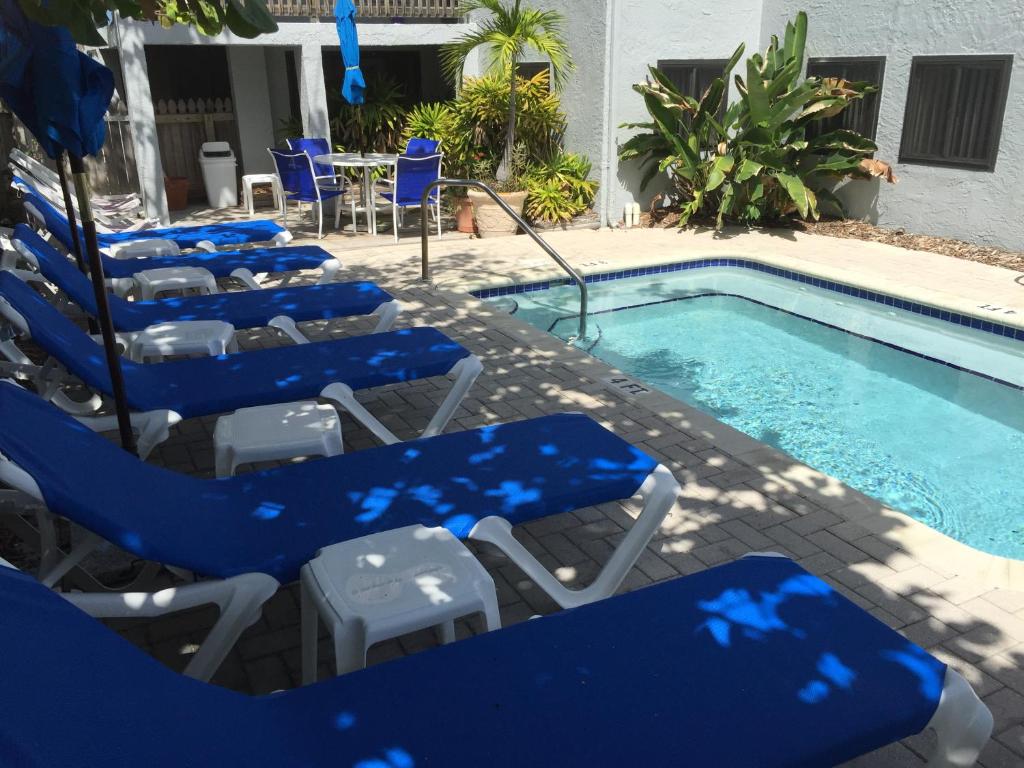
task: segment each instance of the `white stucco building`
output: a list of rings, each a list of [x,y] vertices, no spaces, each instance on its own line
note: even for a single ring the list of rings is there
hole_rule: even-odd
[[[749,54],[762,48],[802,9],[809,13],[808,68],[814,74],[846,74],[852,79],[879,78],[880,93],[852,119],[879,143],[878,157],[893,164],[900,183],[854,182],[841,192],[852,214],[892,227],[1024,249],[1024,5],[1016,0],[989,0],[968,4],[944,0],[860,0],[835,3],[822,0],[726,0],[713,4],[691,0],[536,0],[535,5],[561,10],[566,18],[566,35],[578,68],[562,97],[569,120],[567,147],[589,155],[601,187],[598,204],[604,222],[618,219],[626,202],[648,203],[655,189],[640,193],[636,168],[617,160],[617,147],[630,134],[619,125],[646,119],[643,101],[630,87],[645,77],[648,65],[664,65],[682,84],[697,87],[743,41]],[[139,175],[151,213],[164,213],[160,141],[153,130],[157,81],[147,64],[173,61],[175,46],[194,44],[223,48],[237,130],[237,150],[246,173],[269,170],[265,148],[273,145],[276,126],[296,112],[308,135],[329,133],[328,85],[338,44],[328,1],[268,3],[279,16],[280,32],[249,41],[226,35],[208,40],[187,29],[121,22],[109,38],[118,46]],[[423,98],[436,98],[445,88],[437,70],[437,48],[471,28],[472,20],[459,18],[454,0],[358,0],[363,58],[405,54],[405,78]],[[191,71],[179,88],[207,81]]]

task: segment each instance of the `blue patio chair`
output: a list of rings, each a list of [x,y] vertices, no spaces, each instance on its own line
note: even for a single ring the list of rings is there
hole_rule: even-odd
[[[640,494],[644,509],[595,580],[586,589],[570,590],[580,603],[606,598],[617,589],[674,502],[680,488],[666,468],[582,414],[560,414],[428,438],[216,480],[202,479],[146,464],[13,382],[0,383],[0,481],[39,499],[53,515],[64,516],[94,534],[77,542],[69,553],[46,558],[40,579],[50,586],[105,539],[148,560],[185,568],[208,577],[229,579],[260,572],[282,583],[296,581],[301,567],[322,547],[378,532],[418,524],[442,526],[461,539],[472,535],[478,522],[493,515],[515,524]],[[211,673],[229,646],[210,650],[203,646],[203,673]],[[40,515],[48,541],[53,518]]]
[[[186,765],[410,768],[414,766],[476,767],[699,766],[818,767],[836,765],[932,727],[937,736],[932,768],[972,765],[991,734],[993,718],[963,677],[787,559],[751,557],[572,610],[505,628],[302,688],[253,697],[178,675],[91,617],[111,603],[117,616],[124,609],[109,596],[59,595],[12,568],[0,567],[0,676],[15,695],[0,698],[0,744],[10,765],[177,768]]]
[[[409,208],[421,208],[423,191],[430,183],[440,178],[443,154],[413,156],[402,155],[397,157],[394,182],[384,182],[392,186],[391,191],[378,193],[391,204],[395,242],[399,242],[399,229],[403,222],[403,212]],[[426,216],[429,210],[433,212],[436,220],[438,237],[442,236],[442,224],[440,210],[440,191],[435,188],[428,197],[428,211],[422,211],[421,215]]]
[[[318,237],[323,238],[323,203],[328,200],[335,199],[335,225],[340,224],[340,201],[343,192],[336,187],[331,188],[322,186],[313,166],[313,161],[305,151],[284,152],[273,149],[269,149],[285,194],[285,223],[287,227],[287,204],[289,200],[296,202],[301,215],[301,203],[305,202],[316,207],[318,224]]]
[[[268,243],[272,246],[284,246],[293,239],[287,229],[268,219],[255,219],[238,222],[191,226],[145,229],[97,234],[98,246],[108,253],[129,252],[145,253],[148,249],[163,248],[163,252],[177,253],[180,249],[198,249],[213,251],[225,246]],[[38,201],[45,202],[37,189],[24,179],[19,178],[13,185]],[[70,228],[65,214],[47,201],[45,204],[54,220],[60,220],[68,231],[66,237],[70,246],[71,239]],[[80,223],[77,227],[81,241],[85,243]]]
[[[312,161],[317,183],[321,189],[332,191],[339,191],[344,195],[347,191],[350,201],[350,214],[354,223],[356,214],[356,202],[355,185],[343,174],[339,174],[331,165],[315,162],[315,157],[331,154],[331,146],[326,138],[303,138],[287,138],[288,148],[293,152],[301,151],[306,153]],[[340,223],[340,201],[336,213],[335,228],[337,229]]]
[[[403,154],[407,156],[416,156],[437,154],[440,150],[440,141],[419,137],[411,137],[407,143],[405,150]]]
[[[232,251],[195,252],[178,255],[148,256],[129,256],[123,251],[117,259],[101,253],[105,274],[119,294],[123,294],[132,287],[134,275],[150,270],[196,267],[205,269],[218,278],[234,278],[250,289],[260,289],[256,275],[260,273],[283,273],[317,269],[321,271],[320,283],[329,283],[342,265],[336,258],[318,246],[293,246]],[[23,202],[27,216],[40,230],[48,232],[70,253],[74,245],[68,221],[48,202],[35,194],[25,194]],[[81,242],[82,252],[86,256],[84,238]]]
[[[244,407],[323,397],[348,412],[385,443],[399,442],[397,437],[356,399],[353,392],[390,384],[449,375],[455,379],[450,390],[422,434],[428,436],[442,432],[481,371],[480,359],[436,329],[422,327],[292,346],[283,346],[225,355],[143,364],[121,359],[128,406],[138,413],[167,412],[175,419],[229,412]],[[0,314],[17,334],[30,338],[73,376],[99,394],[110,396],[112,389],[105,359],[97,343],[28,285],[9,272],[0,272]],[[0,353],[11,359],[14,354],[9,343],[0,347]],[[26,358],[19,356],[11,361],[24,364]],[[140,442],[140,451],[154,447]]]
[[[321,285],[312,285],[172,298],[149,301],[127,301],[115,294],[108,297],[110,312],[115,329],[122,332],[140,331],[159,323],[216,320],[227,322],[237,328],[276,327],[301,344],[309,340],[294,326],[296,322],[368,315],[375,315],[379,320],[374,332],[389,331],[401,310],[394,298],[371,282],[340,282]],[[57,251],[26,225],[18,224],[13,231],[12,240],[17,253],[88,315],[98,316],[92,283],[65,256]]]

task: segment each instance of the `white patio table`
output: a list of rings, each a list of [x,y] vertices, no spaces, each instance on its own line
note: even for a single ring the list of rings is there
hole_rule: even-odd
[[[397,155],[388,153],[335,153],[316,156],[313,162],[325,165],[330,165],[336,168],[363,168],[363,205],[356,208],[357,213],[366,212],[368,231],[377,234],[376,213],[377,209],[372,180],[371,169],[378,167],[386,167],[393,168],[397,162]],[[353,220],[353,232],[356,232],[356,222]]]

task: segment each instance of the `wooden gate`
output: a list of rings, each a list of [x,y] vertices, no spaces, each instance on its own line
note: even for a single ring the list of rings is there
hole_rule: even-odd
[[[208,141],[227,141],[238,156],[240,145],[236,121],[231,99],[218,99],[159,100],[155,105],[156,128],[164,174],[169,177],[184,177],[189,180],[189,200],[200,200],[205,198],[199,155],[201,145]],[[240,166],[237,176],[240,181]]]

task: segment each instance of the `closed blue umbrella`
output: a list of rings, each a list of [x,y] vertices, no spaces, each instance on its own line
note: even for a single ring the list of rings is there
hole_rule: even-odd
[[[342,97],[350,104],[363,104],[365,100],[364,95],[366,84],[360,66],[360,57],[358,37],[355,20],[356,10],[352,0],[337,0],[335,7],[336,24],[341,50],[342,61],[344,66],[344,77],[341,90]]]
[[[81,158],[101,151],[106,135],[104,116],[114,91],[114,78],[108,69],[77,50],[70,32],[63,27],[40,25],[25,16],[17,0],[0,0],[0,97],[33,135],[51,158],[57,159],[63,185],[63,153],[67,152],[74,177],[104,346],[112,384],[122,446],[134,453],[134,442],[124,390],[123,378],[107,301],[104,277],[96,240],[96,228],[89,203],[88,181]],[[70,193],[65,187],[65,203],[70,221],[74,220]]]
[[[69,31],[62,27],[47,27],[31,21],[25,17],[16,0],[0,0],[0,96],[36,138],[50,158],[57,158],[64,149],[79,157],[95,154],[103,147],[106,134],[104,116],[114,91],[114,77],[107,68],[77,50]]]

